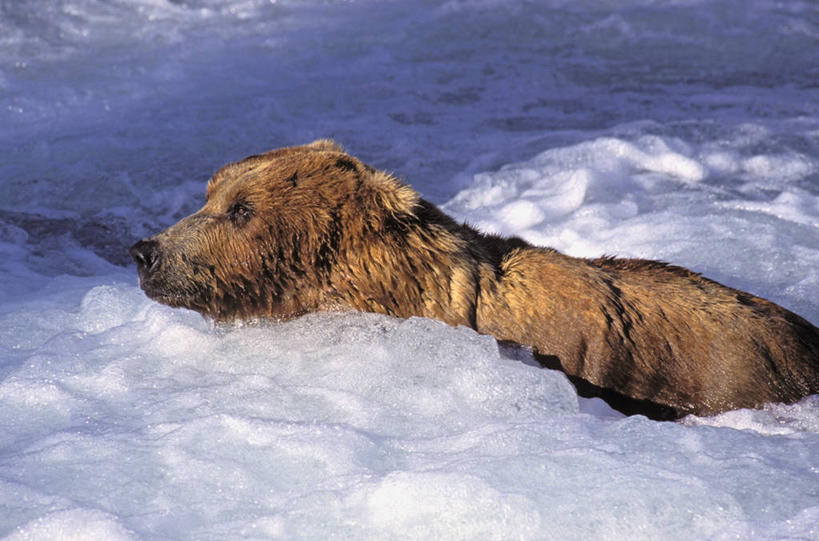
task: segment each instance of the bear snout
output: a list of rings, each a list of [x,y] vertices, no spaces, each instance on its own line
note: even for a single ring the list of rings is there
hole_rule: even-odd
[[[160,257],[160,252],[159,243],[154,240],[140,240],[131,247],[130,254],[137,264],[140,277],[147,276],[153,272],[157,268]]]
[[[139,286],[149,298],[174,307],[184,307],[201,311],[206,309],[208,294],[212,292],[212,288],[209,284],[197,282],[195,277],[201,273],[201,268],[189,265],[186,256],[175,251],[164,242],[152,238],[138,241],[130,249],[130,254],[136,263],[138,268]],[[212,272],[207,276],[212,276]]]

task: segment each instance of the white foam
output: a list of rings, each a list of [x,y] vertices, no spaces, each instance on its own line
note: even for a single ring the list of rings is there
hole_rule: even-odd
[[[38,518],[20,527],[13,533],[4,538],[9,541],[38,541],[42,540],[67,541],[86,541],[92,539],[104,539],[112,541],[131,541],[139,538],[122,526],[115,516],[97,510],[77,508],[54,512]]]
[[[752,430],[764,434],[791,434],[801,431],[819,433],[819,418],[816,414],[817,405],[819,405],[819,394],[804,398],[800,403],[790,405],[780,404],[769,404],[761,409],[745,409],[727,412],[711,417],[703,418],[695,416],[688,416],[681,422],[691,426],[725,426],[745,430]]]
[[[363,494],[353,494],[352,499],[364,498],[365,520],[373,531],[395,530],[410,538],[501,538],[505,537],[532,538],[544,530],[535,503],[521,495],[507,492],[493,487],[479,477],[464,473],[438,472],[398,472],[389,475],[362,490]],[[445,517],[441,518],[440,509],[449,509]]]
[[[84,536],[203,538],[248,535],[316,538],[331,535],[386,538],[398,536],[473,538],[482,536],[540,538],[546,530],[559,539],[576,535],[715,535],[727,528],[744,531],[807,511],[803,504],[814,485],[808,472],[819,438],[815,400],[757,415],[752,433],[712,425],[746,428],[746,420],[729,416],[680,425],[623,417],[594,400],[583,400],[579,411],[577,397],[563,374],[538,368],[525,349],[505,349],[502,357],[493,338],[426,319],[397,320],[372,314],[316,314],[287,323],[212,328],[196,314],[158,306],[137,295],[136,286],[103,285],[91,289],[78,304],[67,328],[93,327],[93,332],[57,330],[55,337],[26,351],[26,360],[0,383],[0,421],[5,437],[0,476],[29,497],[4,504],[12,511],[0,525],[24,539],[46,537],[74,530]],[[760,484],[769,483],[781,488],[758,498]],[[802,521],[792,530],[804,533],[810,522]]]
[[[400,174],[427,198],[474,225],[589,257],[610,254],[666,259],[783,304],[819,321],[819,245],[816,177],[819,156],[814,63],[813,0],[718,3],[631,0],[603,6],[561,0],[418,2],[30,0],[3,4],[0,23],[0,257],[0,534],[16,539],[145,539],[326,538],[721,539],[817,538],[816,473],[819,451],[816,399],[671,424],[620,415],[598,400],[579,400],[562,375],[541,369],[525,349],[498,348],[493,339],[428,321],[345,314],[312,316],[282,325],[213,326],[198,315],[153,304],[137,289],[134,269],[118,267],[131,243],[176,221],[202,204],[205,181],[217,167],[256,152],[331,135],[371,165]]]

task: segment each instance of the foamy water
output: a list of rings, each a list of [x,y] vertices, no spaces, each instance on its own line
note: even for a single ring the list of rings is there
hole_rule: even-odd
[[[537,368],[526,351],[499,349],[493,338],[423,319],[397,320],[369,314],[317,314],[282,324],[215,327],[194,313],[162,307],[143,297],[126,247],[201,206],[206,179],[220,164],[271,148],[331,136],[373,166],[395,172],[450,214],[488,231],[517,235],[577,256],[619,255],[667,260],[778,302],[817,324],[819,315],[819,75],[819,8],[810,1],[618,2],[344,2],[61,0],[0,5],[0,493],[0,534],[12,539],[403,539],[819,539],[819,401],[815,395],[801,402],[668,423],[622,416],[598,400],[579,399],[563,374]]]

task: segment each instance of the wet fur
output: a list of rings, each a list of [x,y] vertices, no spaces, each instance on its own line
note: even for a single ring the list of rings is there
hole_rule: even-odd
[[[318,141],[310,145],[276,150],[223,167],[208,183],[206,204],[200,211],[131,250],[139,264],[141,286],[150,297],[170,305],[190,308],[217,320],[264,318],[287,319],[316,310],[352,309],[382,313],[398,317],[423,316],[470,327],[505,341],[532,347],[542,364],[565,371],[583,395],[599,395],[623,411],[664,419],[690,414],[707,415],[742,407],[756,407],[768,402],[792,402],[819,391],[819,332],[811,323],[768,301],[721,285],[682,268],[642,259],[576,259],[547,248],[534,247],[520,239],[485,235],[452,220],[394,177],[363,164],[330,141]]]

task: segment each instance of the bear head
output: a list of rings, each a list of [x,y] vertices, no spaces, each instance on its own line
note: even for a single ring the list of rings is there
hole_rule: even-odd
[[[151,238],[138,241],[129,251],[138,265],[140,286],[151,299],[173,306],[191,309],[217,320],[251,319],[261,317],[287,319],[311,311],[332,308],[340,304],[338,282],[353,280],[335,267],[343,252],[368,253],[367,241],[411,218],[419,200],[417,193],[390,175],[373,169],[343,151],[342,147],[329,140],[319,140],[308,145],[278,149],[222,167],[208,182],[205,205],[197,212]]]

